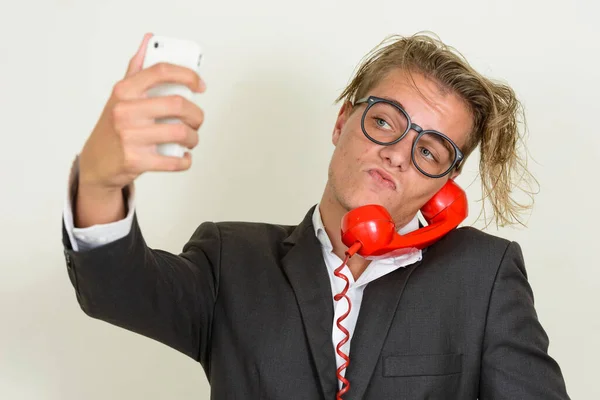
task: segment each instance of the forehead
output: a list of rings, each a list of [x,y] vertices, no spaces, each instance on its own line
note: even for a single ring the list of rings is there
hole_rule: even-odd
[[[394,100],[401,104],[411,118],[412,122],[420,126],[425,130],[429,129],[436,130],[445,134],[461,148],[463,148],[472,129],[473,122],[472,115],[465,101],[456,94],[444,89],[436,82],[420,73],[414,72],[410,73],[397,69],[388,72],[367,94]]]

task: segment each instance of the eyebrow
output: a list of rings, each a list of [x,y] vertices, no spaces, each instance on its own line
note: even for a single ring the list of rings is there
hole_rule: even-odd
[[[399,101],[391,97],[385,96],[381,96],[381,98],[385,99],[395,104],[403,109],[407,112],[406,109],[406,107]]]
[[[429,135],[427,136],[435,138],[435,140],[442,144],[446,149],[450,151],[450,153],[454,152],[454,149],[448,141],[437,135]]]

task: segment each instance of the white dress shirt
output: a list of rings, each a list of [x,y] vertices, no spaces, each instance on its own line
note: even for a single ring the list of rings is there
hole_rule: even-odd
[[[78,159],[73,165],[69,181],[69,187],[63,215],[65,225],[73,250],[78,251],[88,250],[117,240],[127,235],[131,229],[135,207],[135,199],[134,186],[130,184],[128,202],[128,213],[125,219],[111,223],[95,225],[87,228],[74,228],[71,198],[73,193],[73,183],[78,173]],[[350,356],[350,345],[361,305],[364,290],[367,284],[401,267],[405,267],[421,260],[422,256],[421,250],[417,250],[411,253],[396,257],[376,260],[372,261],[356,281],[346,265],[340,272],[347,277],[350,283],[347,295],[351,301],[351,312],[341,324],[350,332],[350,340],[341,349],[346,355]],[[344,261],[334,254],[331,242],[325,230],[318,205],[316,205],[312,218],[315,234],[321,244],[322,252],[329,276],[333,296],[342,291],[345,285],[345,281],[335,276],[334,272]],[[336,320],[348,310],[347,300],[343,299],[336,301],[332,297],[334,312],[332,342],[335,350],[336,346],[344,338],[344,333],[337,328]],[[397,231],[401,234],[405,234],[420,228],[417,215],[405,226]],[[344,363],[344,359],[335,352],[337,368]],[[338,382],[340,389],[342,382]],[[345,375],[345,370],[340,374]]]

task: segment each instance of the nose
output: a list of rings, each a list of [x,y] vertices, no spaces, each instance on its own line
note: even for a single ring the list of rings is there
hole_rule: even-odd
[[[393,169],[399,169],[401,172],[410,169],[412,144],[416,135],[416,132],[411,131],[401,140],[393,145],[383,146],[380,151],[380,155],[384,161],[386,163]]]

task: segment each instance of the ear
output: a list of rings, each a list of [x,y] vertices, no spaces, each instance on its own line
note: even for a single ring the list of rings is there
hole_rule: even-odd
[[[352,107],[351,102],[344,102],[339,111],[334,127],[332,135],[332,143],[336,146],[338,141],[341,134],[342,130],[351,112]]]
[[[453,180],[461,174],[460,170],[455,170],[450,174],[450,178],[449,179]]]

